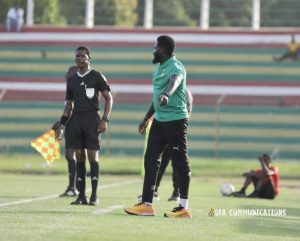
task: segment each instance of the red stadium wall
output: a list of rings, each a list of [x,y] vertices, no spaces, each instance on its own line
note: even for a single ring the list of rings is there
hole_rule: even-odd
[[[236,31],[207,31],[163,28],[150,30],[136,29],[126,29],[104,28],[86,29],[81,27],[63,28],[41,27],[34,27],[30,28],[25,28],[23,33],[1,34],[0,39],[0,46],[22,47],[31,46],[73,46],[75,47],[87,42],[83,41],[88,38],[87,45],[93,47],[122,47],[126,48],[143,47],[152,48],[155,41],[155,37],[162,34],[171,34],[177,41],[177,48],[233,48],[262,49],[271,48],[285,49],[291,34],[300,35],[300,32],[294,31],[246,31],[242,30]],[[260,80],[254,81],[246,81],[240,82],[227,80],[222,82],[218,81],[201,79],[189,79],[188,83],[191,89],[195,86],[205,86],[209,85],[216,86],[239,86],[243,87],[252,86],[260,86],[264,87],[271,86],[300,88],[300,77],[299,81],[265,82]],[[6,90],[5,94],[2,90],[2,100],[11,101],[24,100],[60,101],[64,99],[64,91],[35,91],[13,90]],[[283,103],[286,105],[294,105],[299,103],[300,97],[294,96],[277,97],[274,93],[274,97],[258,96],[229,96],[225,99],[227,104],[231,104],[254,105],[258,103],[263,103],[269,105],[277,105]],[[0,75],[0,82],[21,83],[37,83],[42,85],[44,83],[64,83],[64,78],[34,77],[19,77]],[[151,100],[151,94],[147,93],[117,93],[115,100],[120,103],[149,103]],[[151,78],[135,80],[127,79],[109,79],[111,85],[120,84],[124,85],[131,84],[139,84],[137,85],[151,84]],[[196,93],[194,100],[196,104],[215,104],[220,95],[197,95]]]

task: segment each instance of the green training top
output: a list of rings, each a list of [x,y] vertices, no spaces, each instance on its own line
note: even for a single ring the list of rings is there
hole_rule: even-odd
[[[177,60],[175,56],[173,56],[162,64],[159,64],[153,76],[153,85],[154,91],[153,98],[153,102],[155,113],[155,120],[163,122],[170,121],[188,118],[188,114],[186,104],[186,72],[184,67],[182,63]],[[160,106],[159,97],[165,92],[169,85],[169,81],[172,75],[176,75],[174,74],[182,76],[182,80],[176,91],[170,96],[168,104],[164,106]]]

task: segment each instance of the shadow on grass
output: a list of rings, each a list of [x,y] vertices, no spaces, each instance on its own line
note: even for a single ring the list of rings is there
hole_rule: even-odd
[[[1,173],[7,174],[26,175],[65,175],[67,174],[66,171],[56,170],[26,170],[18,169],[14,170],[10,169],[2,169],[0,172]],[[101,174],[104,175],[140,175],[140,173],[136,171],[117,170],[113,171],[108,170],[108,171],[105,170],[101,170]],[[89,176],[89,173],[87,173],[87,176]]]
[[[1,173],[10,174],[28,175],[61,175],[66,173],[65,171],[53,170],[46,170],[48,171],[42,170],[24,170],[18,169],[14,170],[10,169],[3,169],[2,168]]]
[[[61,215],[65,216],[68,215],[72,216],[79,215],[89,216],[92,214],[89,212],[93,211],[93,207],[85,206],[79,206],[81,207],[76,207],[76,209],[56,210],[43,210],[30,208],[18,210],[18,215],[22,214],[27,215],[46,215],[49,217],[51,217],[51,215]],[[6,209],[2,208],[4,209],[0,209],[0,215],[3,214],[12,214],[16,213],[16,210],[14,209]]]

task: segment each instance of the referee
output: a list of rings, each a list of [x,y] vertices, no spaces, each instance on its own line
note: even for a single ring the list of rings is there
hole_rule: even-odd
[[[144,159],[144,164],[145,172],[142,197],[142,201],[131,208],[125,208],[125,213],[140,216],[154,216],[155,212],[152,203],[160,162],[161,156],[164,150],[168,145],[170,149],[172,159],[179,174],[180,182],[180,204],[171,211],[164,214],[165,217],[176,218],[193,218],[188,207],[188,194],[190,179],[190,169],[188,160],[187,137],[188,113],[186,103],[186,72],[182,63],[177,60],[174,54],[175,46],[175,41],[169,36],[159,36],[155,45],[153,55],[154,55],[153,64],[158,64],[157,68],[153,76],[153,85],[154,91],[152,104],[142,122],[139,126],[139,133],[144,134],[150,118],[155,112],[155,117],[151,126],[149,134],[147,148]]]
[[[70,204],[75,205],[86,205],[88,204],[93,206],[98,205],[97,190],[99,174],[99,159],[98,154],[100,147],[99,138],[99,134],[105,132],[108,126],[109,119],[108,118],[112,107],[113,101],[109,86],[104,76],[100,73],[90,67],[90,49],[84,46],[80,46],[75,51],[75,61],[79,71],[74,75],[70,76],[67,80],[66,100],[63,114],[60,120],[60,124],[56,132],[56,138],[60,141],[66,124],[68,121],[68,129],[66,139],[70,140],[69,147],[75,150],[77,178],[76,179],[79,194],[76,200]],[[86,189],[85,179],[86,175],[85,159],[84,151],[86,149],[90,167],[92,192],[89,202],[86,197],[85,189]],[[102,118],[98,115],[100,92],[105,101]]]

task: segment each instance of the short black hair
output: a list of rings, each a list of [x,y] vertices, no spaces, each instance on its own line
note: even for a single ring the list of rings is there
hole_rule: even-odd
[[[89,48],[85,46],[80,46],[76,48],[75,52],[81,50],[82,50],[86,51],[86,55],[87,54],[89,58],[91,58],[90,53],[91,52]]]
[[[269,156],[270,155],[265,153],[261,155],[263,156],[261,157],[271,159],[271,157]]]
[[[266,159],[271,160],[271,159],[270,155],[269,155],[265,153],[264,153],[260,156],[264,159]]]
[[[165,35],[162,35],[157,38],[157,40],[158,46],[165,49],[166,53],[171,57],[175,50],[175,42],[173,38],[169,36]]]

